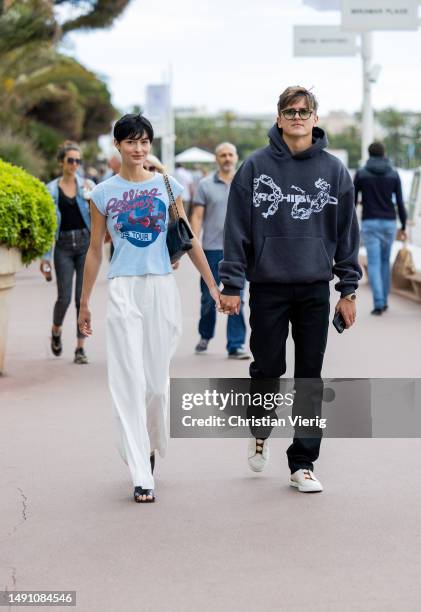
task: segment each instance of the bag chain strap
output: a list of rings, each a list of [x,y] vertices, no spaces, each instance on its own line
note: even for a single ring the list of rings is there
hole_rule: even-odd
[[[178,222],[179,218],[179,215],[177,207],[169,180],[167,174],[164,174],[163,176],[167,191],[169,199],[170,205],[170,210],[172,210],[172,214]]]

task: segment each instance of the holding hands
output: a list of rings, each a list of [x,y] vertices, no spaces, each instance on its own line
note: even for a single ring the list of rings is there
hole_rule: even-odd
[[[229,296],[221,294],[221,293],[216,283],[209,288],[210,293],[215,302],[218,312],[229,315],[234,314],[239,314],[241,305],[241,300],[240,296]]]
[[[240,314],[241,300],[240,296],[231,296],[220,294],[220,305],[219,312],[229,315],[236,314]]]

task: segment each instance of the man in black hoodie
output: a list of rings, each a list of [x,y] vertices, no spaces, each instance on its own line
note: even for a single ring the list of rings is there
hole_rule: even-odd
[[[362,272],[358,264],[359,234],[354,202],[354,189],[349,173],[338,159],[325,151],[327,140],[324,131],[317,127],[317,101],[311,92],[301,87],[289,87],[279,97],[277,122],[269,131],[269,145],[248,157],[236,173],[231,186],[224,232],[224,257],[220,265],[220,278],[224,286],[221,298],[222,310],[228,314],[239,313],[240,293],[246,277],[250,282],[250,346],[254,360],[250,366],[251,379],[277,379],[286,372],[285,347],[291,321],[295,350],[294,378],[320,380],[329,322],[329,282],[335,274],[339,279],[335,286],[341,296],[335,308],[343,315],[347,329],[355,322],[355,293]],[[293,442],[287,451],[291,477],[290,484],[303,492],[320,492],[324,488],[313,473],[313,463],[319,455],[320,434],[313,437],[300,437],[296,431]],[[262,471],[268,457],[267,437],[252,430],[254,437],[249,444],[249,467],[255,471]],[[321,409],[322,390],[312,393],[308,408],[315,416]],[[295,395],[294,406],[306,404]]]
[[[373,296],[374,307],[371,314],[379,316],[388,309],[388,297],[390,286],[390,259],[391,249],[397,233],[395,202],[397,207],[402,229],[398,232],[398,239],[406,240],[405,228],[407,215],[403,201],[400,177],[389,161],[385,156],[386,151],[384,145],[380,142],[374,142],[368,147],[369,159],[363,168],[358,171],[354,177],[355,197],[355,203],[358,204],[358,196],[361,191],[362,198],[362,235],[367,252],[368,268],[368,274]]]

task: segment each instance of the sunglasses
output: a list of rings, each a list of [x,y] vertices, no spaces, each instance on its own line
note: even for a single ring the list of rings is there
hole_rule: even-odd
[[[79,165],[82,163],[82,160],[78,158],[68,157],[64,161],[70,164],[74,164]]]
[[[156,167],[154,166],[144,166],[144,168],[145,170],[153,172],[156,171]]]
[[[281,111],[282,116],[286,119],[289,120],[293,120],[298,113],[299,118],[303,120],[306,120],[310,118],[313,113],[313,111],[306,108],[295,109],[293,108],[288,108],[286,109]]]

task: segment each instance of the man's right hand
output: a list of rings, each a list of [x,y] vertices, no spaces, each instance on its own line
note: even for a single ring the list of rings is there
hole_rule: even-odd
[[[240,314],[241,300],[240,296],[230,296],[222,294],[220,296],[221,312],[229,315],[236,314]]]
[[[397,234],[396,239],[399,241],[405,242],[407,239],[407,234],[405,230],[401,229],[397,231]]]

